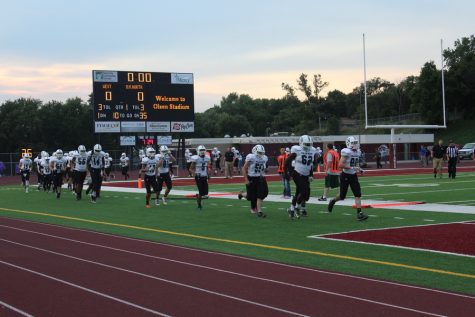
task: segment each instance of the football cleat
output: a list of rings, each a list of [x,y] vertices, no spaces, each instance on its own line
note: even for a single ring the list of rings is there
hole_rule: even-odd
[[[242,193],[244,192],[240,191],[238,194],[238,198],[240,201],[243,197]]]
[[[264,214],[264,213],[260,211],[260,212],[257,213],[257,216],[262,218],[266,218],[266,214]]]
[[[331,213],[336,202],[333,198],[332,200],[330,200],[328,207],[328,212],[329,212]]]
[[[299,208],[295,208],[295,216],[298,220],[300,218],[301,214],[300,209]]]
[[[158,206],[160,205],[160,201],[158,197],[156,200],[155,198],[155,205]]]
[[[294,210],[293,210],[290,208],[288,208],[287,211],[289,215],[289,217],[293,220],[295,216],[295,214]]]
[[[363,221],[368,219],[368,215],[367,215],[362,212],[358,212],[357,215],[357,220],[359,221]]]
[[[323,197],[318,198],[318,201],[327,201],[327,198],[326,198],[322,196]]]
[[[307,217],[308,215],[306,209],[303,208],[301,211],[301,215],[304,217]]]

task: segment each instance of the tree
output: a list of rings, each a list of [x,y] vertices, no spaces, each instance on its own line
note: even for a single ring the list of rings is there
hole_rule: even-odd
[[[320,95],[321,91],[329,85],[329,83],[322,80],[321,75],[322,74],[316,74],[313,79],[313,83],[314,91],[313,89],[314,95],[317,99],[318,99]]]

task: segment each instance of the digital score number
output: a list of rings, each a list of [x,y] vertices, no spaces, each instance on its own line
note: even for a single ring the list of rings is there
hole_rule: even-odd
[[[93,89],[94,121],[194,121],[194,97],[193,74],[187,73],[134,72],[130,71],[105,71],[93,70]]]

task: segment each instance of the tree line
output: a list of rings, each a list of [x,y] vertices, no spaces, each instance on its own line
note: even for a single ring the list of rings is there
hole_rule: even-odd
[[[219,104],[212,107],[202,113],[195,113],[195,132],[189,137],[214,137],[250,135],[263,136],[275,132],[288,132],[298,135],[303,133],[316,134],[332,134],[361,132],[364,115],[363,101],[364,94],[363,83],[348,93],[337,90],[330,90],[325,96],[321,93],[330,85],[318,73],[310,77],[303,72],[296,81],[296,85],[282,82],[283,96],[277,99],[253,98],[245,94],[232,93],[223,97]],[[98,135],[94,135],[92,122],[93,114],[91,99],[84,101],[79,98],[71,98],[63,102],[53,101],[45,103],[38,99],[21,98],[7,101],[0,105],[0,152],[9,152],[18,151],[19,146],[50,149],[61,147],[72,149],[76,147],[78,142],[91,146],[98,141]],[[367,80],[368,111],[371,117],[390,118],[393,122],[404,114],[418,114],[406,120],[422,120],[427,124],[442,124],[442,102],[441,71],[432,60],[423,65],[418,76],[409,76],[397,84],[378,77]],[[445,67],[444,74],[446,86],[446,112],[450,120],[475,118],[475,90],[475,36],[471,35],[457,40],[452,48],[445,49],[443,53]],[[101,143],[117,148],[117,137],[113,135],[101,135]],[[357,123],[353,128],[342,126],[342,117]]]

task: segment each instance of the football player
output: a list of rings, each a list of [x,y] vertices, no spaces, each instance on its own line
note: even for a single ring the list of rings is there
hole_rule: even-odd
[[[105,182],[106,181],[109,179],[111,171],[112,163],[113,159],[109,156],[109,153],[105,153],[104,160],[105,165],[104,168],[105,173],[104,178]]]
[[[213,163],[214,169],[214,175],[217,175],[218,172],[222,172],[221,169],[220,164],[222,155],[218,148],[216,147],[214,147],[211,153],[211,158]]]
[[[28,193],[29,189],[29,183],[30,173],[33,165],[33,161],[31,160],[30,155],[29,153],[25,153],[19,162],[20,173],[23,186],[24,186],[25,192],[26,193]]]
[[[69,151],[67,156],[66,157],[67,162],[66,171],[66,180],[68,187],[69,190],[73,190],[73,186],[72,165],[72,161],[74,157],[75,153],[75,151]]]
[[[102,179],[104,174],[104,168],[105,164],[104,159],[105,154],[102,150],[102,146],[99,144],[95,144],[92,152],[88,152],[88,163],[89,170],[91,177],[91,181],[92,181],[90,186],[92,191],[91,196],[91,202],[96,203],[97,198],[100,197],[100,192],[102,183]],[[88,193],[89,187],[86,193]]]
[[[185,153],[186,167],[189,174],[189,177],[192,177],[192,173],[190,168],[192,163],[192,156],[193,156],[190,150],[186,148]]]
[[[120,165],[122,169],[122,175],[123,175],[125,180],[126,180],[130,177],[128,173],[129,167],[129,161],[130,161],[126,154],[127,153],[122,153],[121,157],[120,158]]]
[[[48,192],[51,190],[52,178],[52,172],[50,166],[50,159],[49,155],[46,151],[42,151],[42,158],[40,164],[42,166],[43,184],[43,190]]]
[[[198,209],[202,210],[202,199],[208,198],[208,183],[209,175],[208,170],[211,169],[211,160],[209,156],[206,156],[206,148],[202,145],[197,146],[197,155],[192,156],[192,163],[190,169],[194,175],[196,184],[198,188],[198,194],[196,195],[198,207]]]
[[[55,153],[55,154],[50,160],[50,169],[52,170],[53,176],[53,192],[56,192],[56,197],[60,199],[62,187],[64,174],[66,169],[67,161],[67,160],[63,155],[63,151],[59,148]]]
[[[145,208],[151,208],[150,204],[150,200],[152,191],[156,193],[156,205],[159,205],[159,187],[157,181],[157,170],[159,161],[156,158],[155,149],[151,148],[146,148],[146,156],[142,160],[142,165],[141,169],[139,173],[139,179],[144,173],[144,181],[146,189],[146,203]]]
[[[307,212],[305,208],[306,201],[310,198],[310,184],[313,180],[313,173],[316,162],[315,157],[317,152],[313,145],[313,139],[307,135],[302,135],[299,140],[299,145],[292,146],[290,156],[285,160],[284,173],[287,179],[293,178],[296,188],[295,193],[293,197],[291,205],[287,210],[291,219],[294,219],[294,217],[307,216]],[[291,165],[295,161],[294,167]]]
[[[43,176],[41,162],[42,156],[42,152],[44,152],[43,150],[40,154],[39,152],[38,155],[33,161],[35,163],[37,174],[37,186],[38,184],[37,190],[39,191],[41,188],[43,184]]]
[[[246,193],[240,192],[238,196],[239,199],[245,198],[251,202],[251,213],[255,214],[259,217],[267,217],[262,211],[262,203],[268,194],[268,187],[265,175],[265,171],[268,159],[268,158],[265,154],[265,148],[261,145],[257,145],[253,147],[252,152],[246,156],[243,168],[243,172],[246,189]]]
[[[334,206],[337,201],[343,200],[346,198],[348,187],[350,187],[355,198],[355,203],[357,210],[357,220],[362,221],[367,220],[368,216],[361,211],[361,187],[358,178],[357,173],[363,173],[363,171],[360,167],[360,162],[361,152],[359,148],[359,142],[357,138],[353,136],[351,136],[346,139],[346,148],[341,150],[341,158],[338,165],[341,171],[340,180],[340,193],[333,199],[329,202],[328,211],[332,212]]]
[[[165,183],[167,188],[162,199],[164,205],[168,204],[167,203],[167,198],[172,188],[172,181],[170,173],[170,167],[176,160],[166,145],[162,145],[160,148],[160,153],[156,155],[156,159],[159,161],[158,166],[158,170],[159,174],[157,178],[158,178],[158,193],[157,197],[160,198],[160,194],[163,187],[163,183]]]
[[[88,156],[84,145],[79,145],[77,153],[75,153],[71,162],[72,166],[73,189],[76,195],[76,200],[81,200],[82,196],[82,191],[87,172],[87,162]]]

